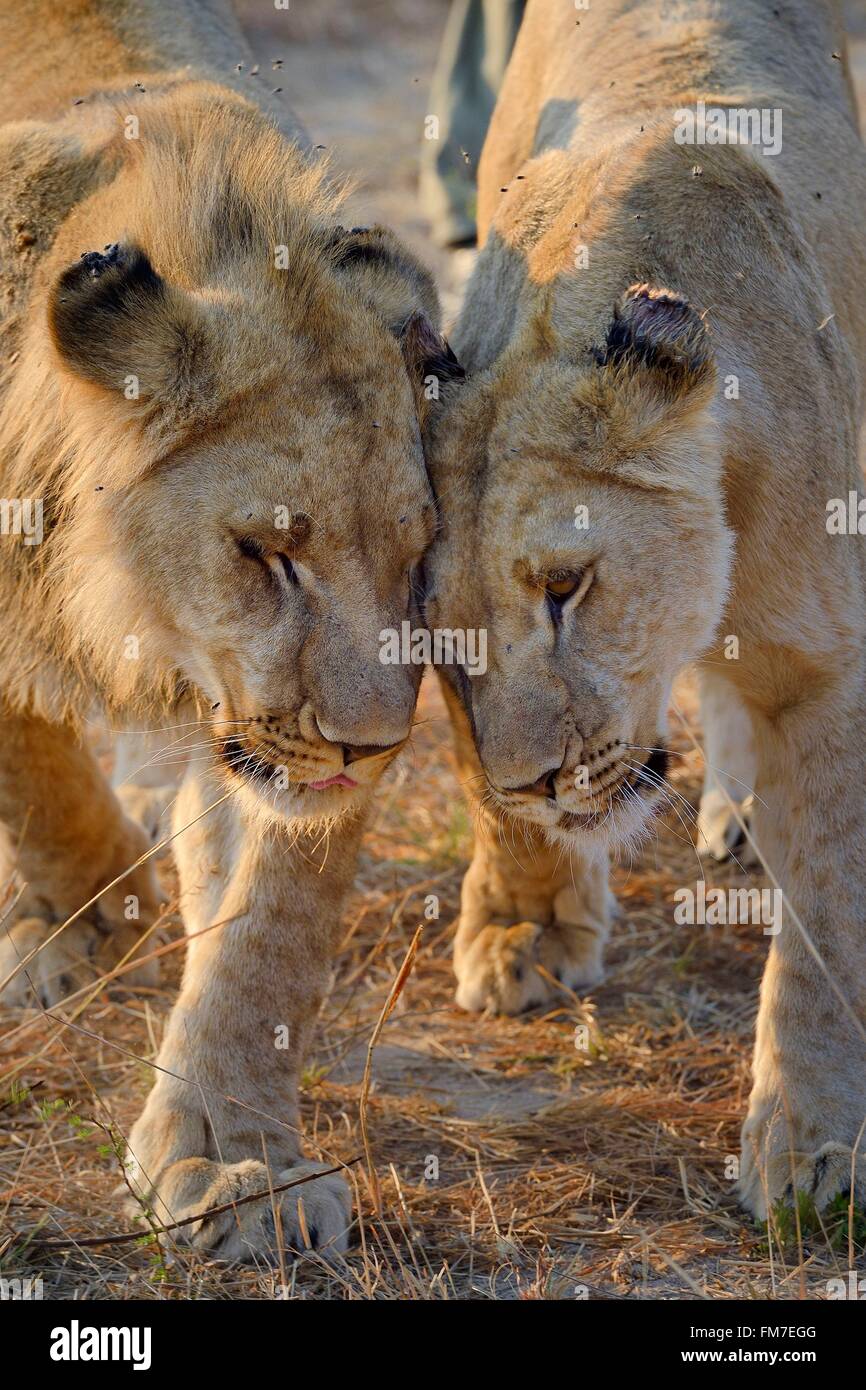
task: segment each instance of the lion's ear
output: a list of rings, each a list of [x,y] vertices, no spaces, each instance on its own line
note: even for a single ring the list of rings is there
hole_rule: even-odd
[[[637,376],[647,374],[653,386],[671,401],[686,395],[698,387],[712,386],[715,372],[709,336],[705,324],[686,299],[667,290],[644,284],[630,286],[615,308],[604,346],[594,352],[599,365]]]
[[[439,304],[434,280],[429,272],[391,230],[379,224],[368,228],[333,229],[327,239],[327,250],[335,269],[371,306],[395,333],[413,310],[420,309],[436,324],[439,320]]]
[[[399,339],[423,421],[430,404],[439,399],[440,388],[464,376],[463,370],[447,342],[439,331],[440,309],[434,280],[426,269],[388,228],[379,225],[368,228],[333,229],[328,237],[327,248],[334,267],[370,305]]]
[[[123,393],[127,399],[184,408],[201,385],[206,366],[208,336],[202,310],[191,297],[159,276],[140,247],[112,244],[102,252],[87,252],[59,276],[49,296],[48,319],[52,339],[65,366],[84,380],[107,391]]]
[[[715,393],[716,369],[708,332],[702,319],[682,296],[644,284],[632,286],[616,306],[602,347],[593,350],[597,369],[581,375],[575,397],[605,429],[607,466],[647,487],[706,487],[722,465],[718,435],[711,408]]]
[[[465,372],[447,341],[437,330],[423,311],[416,310],[406,320],[399,330],[399,340],[409,375],[416,393],[419,416],[423,424],[429,409],[439,401],[447,386],[464,378]]]

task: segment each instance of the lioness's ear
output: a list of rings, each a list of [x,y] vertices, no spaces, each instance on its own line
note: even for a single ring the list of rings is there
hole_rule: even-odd
[[[715,391],[716,370],[709,335],[703,321],[682,296],[643,284],[631,286],[615,308],[604,346],[593,350],[598,369],[581,375],[576,388],[576,398],[604,428],[606,466],[631,477],[642,486],[704,488],[717,476],[720,463],[718,435],[711,408]]]
[[[703,321],[684,298],[665,289],[639,284],[630,287],[615,307],[604,347],[594,351],[599,365],[617,368],[627,373],[649,373],[655,386],[669,399],[673,400],[713,381],[714,367],[708,332]]]
[[[52,339],[64,364],[81,378],[108,391],[123,393],[127,399],[186,407],[193,393],[201,388],[207,341],[203,313],[190,295],[161,279],[140,247],[112,244],[102,252],[87,252],[60,275],[49,296],[48,319]]]

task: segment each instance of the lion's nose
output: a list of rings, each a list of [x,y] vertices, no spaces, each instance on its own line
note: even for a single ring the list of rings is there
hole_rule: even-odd
[[[342,744],[345,765],[366,758],[386,754],[401,746],[405,740],[398,740],[392,743],[383,745],[366,745]]]
[[[361,720],[346,718],[337,723],[317,712],[311,717],[312,735],[314,742],[316,734],[331,744],[341,748],[355,760],[387,751],[406,741],[411,731],[412,719],[412,708],[407,708],[406,717],[380,717]]]

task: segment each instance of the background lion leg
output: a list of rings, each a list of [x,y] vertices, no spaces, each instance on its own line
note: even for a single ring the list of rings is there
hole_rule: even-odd
[[[587,990],[603,979],[603,951],[614,904],[608,885],[607,856],[590,860],[571,850],[549,845],[533,827],[498,819],[481,806],[481,769],[465,716],[443,682],[454,731],[460,778],[474,813],[475,840],[473,860],[464,878],[461,893],[461,912],[455,944],[454,967],[458,982],[456,1001],[463,1009],[514,1014],[555,998],[559,992],[548,976],[574,990]]]
[[[863,1198],[866,1110],[866,827],[866,728],[863,714],[866,692],[798,704],[771,720],[756,722],[760,773],[758,789],[768,808],[756,801],[757,842],[785,894],[762,984],[753,1066],[753,1088],[743,1134],[741,1193],[746,1206],[762,1218],[778,1199],[789,1200],[794,1189],[808,1193],[819,1207],[850,1187],[853,1150],[859,1146],[858,1194]]]
[[[741,828],[731,808],[732,802],[743,818],[748,820],[752,803],[751,792],[756,778],[756,756],[751,716],[746,705],[730,681],[708,666],[699,671],[700,702],[706,764],[697,825],[697,847],[700,854],[724,861],[732,849],[741,863],[753,862],[753,857],[743,839]]]
[[[25,884],[23,892],[0,930],[0,980],[6,979],[29,952],[48,940],[55,928],[134,862],[149,846],[143,831],[126,818],[90,750],[80,743],[72,729],[4,710],[0,743],[0,883]],[[86,912],[36,955],[25,970],[19,970],[3,992],[3,1003],[25,1005],[40,1002],[47,1007],[111,969],[139,941],[142,930],[151,925],[158,909],[158,894],[151,863],[147,862],[101,896]],[[123,975],[124,985],[156,984],[158,973],[155,962]]]
[[[362,818],[332,828],[326,856],[319,829],[293,837],[299,827],[246,825],[233,796],[180,834],[175,843],[181,882],[181,904],[190,939],[182,989],[169,1021],[159,1054],[155,1085],[129,1139],[134,1182],[161,1220],[179,1219],[321,1167],[302,1160],[298,1124],[298,1080],[328,978],[343,896],[352,879]],[[351,1217],[350,1191],[342,1177],[334,1174],[277,1199],[284,1244],[295,1249],[305,1244],[296,1198],[301,1195],[311,1243],[343,1249]],[[181,1237],[228,1260],[275,1256],[277,1244],[270,1199],[186,1227]],[[191,822],[226,793],[223,780],[188,773],[174,815],[176,830]]]
[[[201,740],[206,736],[194,727],[186,739],[176,737],[170,726],[166,731],[143,732],[132,729],[117,734],[113,740],[114,758],[112,785],[127,815],[141,826],[152,842],[166,835],[170,818],[166,813],[175,796],[186,758],[185,744]]]

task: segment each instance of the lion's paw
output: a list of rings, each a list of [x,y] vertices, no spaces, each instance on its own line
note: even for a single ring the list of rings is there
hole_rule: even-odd
[[[604,976],[602,957],[603,940],[594,928],[556,924],[544,927],[536,923],[524,922],[510,926],[490,925],[482,929],[469,946],[454,959],[458,982],[456,1001],[459,1007],[470,1012],[490,1011],[499,1014],[515,1015],[537,1005],[548,1003],[560,995],[553,980],[576,992],[583,992],[599,984]]]
[[[11,1007],[53,1007],[80,989],[92,986],[116,967],[129,952],[131,960],[140,940],[140,933],[128,923],[114,923],[110,927],[89,919],[77,919],[55,936],[58,926],[37,917],[25,917],[8,927],[0,926],[0,983],[12,976],[0,993],[0,1004]],[[154,986],[159,982],[158,964],[153,960],[123,973],[116,982],[120,988],[129,989]],[[38,953],[27,961],[33,950]]]
[[[220,1260],[233,1263],[260,1260],[275,1263],[279,1257],[278,1225],[284,1250],[297,1253],[311,1247],[325,1254],[343,1253],[348,1245],[352,1214],[352,1197],[347,1183],[339,1174],[329,1173],[290,1189],[192,1222],[176,1231],[175,1237]],[[159,1181],[160,1200],[150,1198],[161,1219],[178,1221],[240,1199],[327,1170],[327,1165],[304,1161],[270,1175],[264,1163],[253,1159],[225,1165],[206,1158],[190,1158],[174,1162]]]

